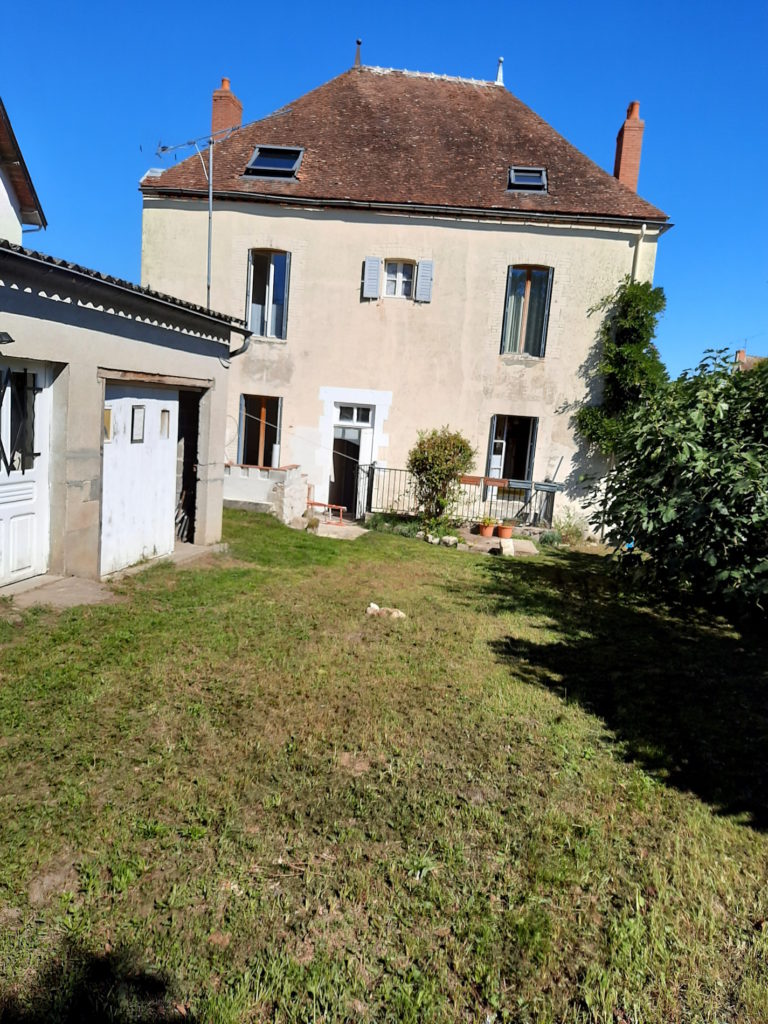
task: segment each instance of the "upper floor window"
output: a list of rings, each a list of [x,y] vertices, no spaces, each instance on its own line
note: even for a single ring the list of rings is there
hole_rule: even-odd
[[[248,293],[250,304],[249,314],[246,318],[250,328],[257,336],[281,339],[286,339],[290,264],[290,253],[270,250],[251,250],[249,254],[249,286]]]
[[[547,192],[547,174],[545,168],[519,167],[509,167],[508,190],[517,191]]]
[[[380,257],[371,256],[364,259],[361,295],[362,299],[378,299],[380,294],[381,266],[384,261],[384,294],[388,297],[399,297],[412,299],[420,303],[431,303],[434,271],[433,260],[408,261],[384,260]]]
[[[509,266],[508,272],[504,319],[502,335],[501,353],[523,353],[542,358],[545,350],[548,316],[553,274],[553,268],[525,266]]]
[[[385,265],[386,286],[384,293],[388,296],[411,298],[413,293],[414,272],[415,268],[413,263],[388,261]]]
[[[259,177],[276,178],[295,178],[302,159],[304,150],[301,148],[276,146],[257,146],[245,170],[245,174]]]

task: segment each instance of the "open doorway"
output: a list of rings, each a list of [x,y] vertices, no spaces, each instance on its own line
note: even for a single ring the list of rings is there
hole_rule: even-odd
[[[194,543],[196,513],[200,393],[193,391],[180,391],[178,412],[175,529],[176,538],[183,542]]]
[[[240,465],[272,468],[280,465],[280,425],[282,405],[282,399],[278,397],[242,394],[241,399],[240,424],[240,446],[239,461]]]
[[[492,417],[486,476],[518,481],[528,481],[532,480],[538,422],[538,418],[498,414]]]
[[[334,430],[333,459],[333,477],[329,486],[329,503],[343,506],[350,514],[355,515],[358,471],[360,455],[360,429],[337,426]]]

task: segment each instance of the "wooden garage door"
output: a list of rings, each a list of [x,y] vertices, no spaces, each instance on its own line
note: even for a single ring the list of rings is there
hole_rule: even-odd
[[[101,549],[100,570],[105,575],[141,561],[173,552],[175,537],[176,473],[178,426],[178,391],[160,388],[107,384],[105,396],[102,479]]]

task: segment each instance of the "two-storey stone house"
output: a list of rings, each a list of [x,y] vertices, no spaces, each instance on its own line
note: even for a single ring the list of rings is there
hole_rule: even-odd
[[[613,176],[587,158],[497,81],[479,81],[358,65],[260,121],[241,126],[241,105],[225,80],[213,99],[212,263],[210,300],[215,307],[247,319],[254,333],[249,352],[230,369],[226,457],[235,466],[300,465],[319,500],[355,506],[356,465],[402,467],[419,431],[446,424],[463,432],[477,449],[476,473],[523,482],[553,479],[567,483],[565,499],[578,497],[579,445],[571,421],[573,405],[586,397],[585,369],[594,353],[596,324],[587,311],[628,275],[652,279],[657,241],[667,226],[667,216],[636,193],[643,125],[634,102],[619,135]],[[204,302],[209,234],[207,164],[196,155],[162,172],[152,171],[143,180],[143,285]]]

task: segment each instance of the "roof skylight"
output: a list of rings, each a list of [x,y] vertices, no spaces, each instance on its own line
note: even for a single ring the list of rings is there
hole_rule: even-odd
[[[298,147],[266,146],[257,146],[245,170],[245,174],[266,178],[295,178],[302,159],[304,150]]]
[[[547,174],[545,168],[511,166],[509,172],[507,190],[516,191],[547,192]]]

